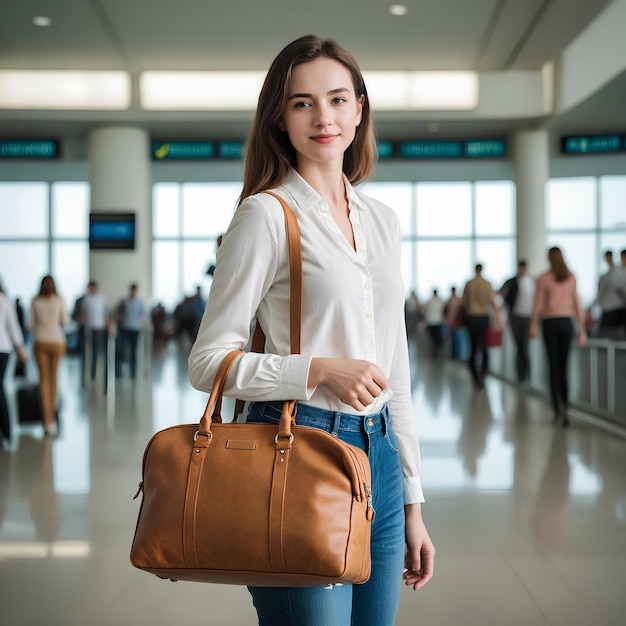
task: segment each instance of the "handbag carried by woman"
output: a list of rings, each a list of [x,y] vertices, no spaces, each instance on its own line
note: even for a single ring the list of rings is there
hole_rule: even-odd
[[[370,574],[370,530],[373,519],[370,468],[366,453],[320,429],[297,425],[297,402],[284,402],[279,424],[222,423],[221,414],[222,395],[229,369],[241,351],[231,351],[221,363],[201,423],[173,426],[155,434],[146,447],[143,460],[142,501],[131,552],[132,565],[166,579],[261,586],[304,587],[338,583],[366,583]],[[290,271],[290,325],[292,354],[300,351],[302,276],[300,237],[296,216],[283,199],[276,195],[283,207],[289,247]]]

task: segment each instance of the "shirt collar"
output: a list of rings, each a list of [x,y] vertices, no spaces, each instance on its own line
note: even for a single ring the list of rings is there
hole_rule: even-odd
[[[306,211],[318,207],[325,201],[299,174],[295,169],[292,169],[286,180],[281,187],[298,203],[302,210]],[[353,187],[344,174],[343,177],[345,185],[348,202],[350,209],[356,208],[363,209],[364,205]]]

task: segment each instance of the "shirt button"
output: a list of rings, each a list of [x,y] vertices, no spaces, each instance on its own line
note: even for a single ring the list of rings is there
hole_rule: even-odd
[[[368,290],[372,289],[371,288],[371,283],[367,282],[365,285],[365,289]]]
[[[370,418],[369,420],[368,418],[368,423],[367,421],[368,426],[372,427],[374,424],[374,420]]]
[[[360,224],[358,223],[354,225],[355,230],[359,230],[360,228]]]

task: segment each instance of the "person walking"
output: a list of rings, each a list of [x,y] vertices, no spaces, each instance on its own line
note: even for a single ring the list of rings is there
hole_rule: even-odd
[[[91,280],[88,284],[88,289],[81,304],[81,312],[79,318],[85,329],[85,340],[91,344],[91,366],[90,377],[92,382],[95,380],[98,356],[101,349],[104,356],[104,383],[106,391],[108,352],[108,335],[110,331],[110,319],[108,314],[107,303],[105,296],[99,292],[97,281]]]
[[[536,290],[531,321],[530,334],[531,338],[538,337],[538,321],[542,319],[542,330],[549,366],[550,390],[554,414],[553,423],[567,426],[569,422],[568,409],[568,389],[567,366],[571,343],[574,333],[572,318],[576,318],[578,322],[578,345],[582,347],[586,343],[585,315],[577,290],[575,277],[566,264],[561,251],[558,247],[551,247],[548,253],[550,269],[537,279]]]
[[[46,275],[42,279],[38,295],[31,302],[29,317],[30,329],[34,338],[34,356],[39,372],[39,383],[43,414],[43,425],[45,434],[56,434],[56,423],[55,414],[57,409],[58,369],[60,361],[66,350],[66,337],[63,327],[68,325],[70,321],[64,301],[57,292],[55,281],[52,276]]]
[[[535,280],[527,274],[527,262],[522,258],[518,263],[517,274],[505,282],[500,291],[509,313],[509,322],[516,346],[516,366],[518,382],[523,383],[530,375],[529,336],[535,290]]]
[[[116,377],[122,377],[123,363],[128,359],[130,377],[136,380],[137,360],[137,348],[140,334],[146,323],[146,312],[143,302],[138,295],[138,285],[134,283],[129,286],[129,295],[120,302],[116,312],[116,317],[119,327],[119,338],[115,361]]]
[[[490,282],[484,279],[482,275],[483,265],[478,263],[475,267],[475,277],[466,283],[463,294],[463,304],[465,312],[465,322],[470,340],[470,348],[469,367],[475,386],[480,389],[484,387],[484,379],[488,370],[488,350],[485,339],[485,333],[490,324],[489,311],[493,311],[496,326],[501,326],[501,315],[495,299],[495,295]]]
[[[600,277],[596,297],[592,305],[598,305],[602,312],[600,321],[599,332],[601,337],[616,339],[621,339],[624,325],[623,313],[625,300],[624,289],[624,273],[622,269],[614,264],[612,251],[608,250],[603,254],[608,267],[607,272]]]
[[[439,357],[443,343],[443,330],[445,302],[439,297],[437,289],[434,289],[431,298],[425,303],[423,308],[424,316],[424,320],[427,326],[431,344],[431,355],[434,360]]]
[[[10,354],[15,349],[21,362],[27,362],[28,356],[24,346],[24,338],[18,322],[14,305],[5,293],[2,285],[0,282],[0,444],[2,439],[10,440],[11,433],[10,418],[4,387],[5,372]]]
[[[404,322],[404,289],[400,266],[401,232],[396,214],[385,205],[356,191],[353,185],[369,177],[374,167],[375,149],[369,101],[361,72],[352,55],[333,41],[310,35],[295,40],[280,52],[267,72],[248,144],[243,187],[238,206],[218,253],[213,282],[202,323],[189,357],[189,377],[194,388],[209,392],[219,365],[231,350],[244,348],[250,337],[250,320],[256,317],[266,336],[265,354],[245,353],[236,359],[224,390],[225,395],[252,401],[247,418],[251,422],[273,422],[285,399],[298,400],[297,424],[320,428],[361,447],[370,457],[377,515],[372,527],[372,574],[367,584],[301,588],[249,587],[261,626],[350,626],[393,626],[402,582],[418,590],[432,578],[434,549],[421,515],[422,492],[419,475],[419,451],[412,408],[407,339]],[[289,273],[288,252],[282,205],[264,190],[272,190],[287,201],[297,216],[302,238],[303,293],[301,354],[291,354],[289,338]]]

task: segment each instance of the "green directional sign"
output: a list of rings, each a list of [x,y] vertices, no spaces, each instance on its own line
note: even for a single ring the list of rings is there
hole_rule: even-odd
[[[50,159],[59,157],[59,143],[55,140],[0,140],[0,158],[33,159]]]
[[[506,153],[506,145],[504,140],[473,140],[464,142],[464,156],[468,158],[495,158],[504,157]]]
[[[427,159],[450,158],[459,158],[463,156],[462,142],[458,141],[409,141],[399,143],[399,157],[407,159]]]
[[[623,150],[622,136],[618,134],[610,135],[571,136],[562,137],[561,142],[562,152],[568,154],[594,154],[619,152]]]
[[[152,158],[156,160],[202,160],[215,158],[216,154],[216,149],[215,142],[188,142],[175,141],[171,142],[152,142]]]

